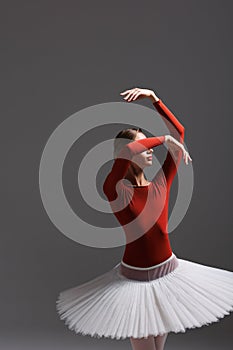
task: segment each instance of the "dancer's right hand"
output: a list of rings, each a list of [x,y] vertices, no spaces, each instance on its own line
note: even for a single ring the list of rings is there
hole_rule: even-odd
[[[188,161],[192,161],[192,159],[189,154],[188,151],[186,151],[183,144],[182,144],[173,137],[174,136],[169,135],[165,135],[165,141],[171,151],[175,153],[175,154],[179,152],[176,152],[181,149],[183,153],[183,159],[186,165],[188,165]]]

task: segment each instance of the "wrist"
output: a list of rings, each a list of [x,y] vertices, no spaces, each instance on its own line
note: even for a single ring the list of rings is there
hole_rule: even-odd
[[[150,97],[149,95],[150,100],[151,98],[152,103],[155,103],[159,101],[159,99],[152,90]]]
[[[165,135],[165,142],[170,141],[171,141],[171,135],[167,134],[169,135]]]

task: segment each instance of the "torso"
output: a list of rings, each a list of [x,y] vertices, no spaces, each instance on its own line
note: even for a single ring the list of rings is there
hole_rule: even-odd
[[[161,168],[157,174],[153,177],[152,182],[141,186],[125,184],[124,182],[131,160],[133,156],[142,152],[146,149],[154,148],[165,142],[165,136],[152,136],[152,137],[136,140],[125,146],[115,160],[111,170],[104,182],[103,187],[104,192],[109,201],[114,214],[124,229],[127,243],[122,261],[129,265],[137,267],[151,267],[164,261],[170,257],[172,253],[168,233],[168,204],[170,188],[183,154],[181,149],[173,156],[168,152]],[[184,127],[162,101],[158,100],[153,105],[163,118],[165,122],[169,120],[168,127],[171,135],[183,144],[184,140]]]
[[[124,230],[127,242],[122,260],[127,264],[137,267],[147,267],[155,265],[165,260],[171,256],[172,252],[167,231],[168,201],[166,187],[163,182],[151,182],[146,185],[138,186],[126,185],[123,179],[119,184],[119,196],[112,208],[114,213]]]

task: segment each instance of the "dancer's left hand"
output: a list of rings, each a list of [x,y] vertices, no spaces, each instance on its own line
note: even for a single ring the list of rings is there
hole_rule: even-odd
[[[134,89],[126,90],[120,93],[121,95],[125,95],[124,99],[129,102],[144,98],[149,98],[153,101],[151,102],[155,102],[160,99],[155,95],[155,94],[153,90],[138,88],[132,88]]]

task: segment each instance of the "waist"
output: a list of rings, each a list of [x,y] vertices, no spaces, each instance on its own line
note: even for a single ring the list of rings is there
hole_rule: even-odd
[[[148,267],[138,267],[127,264],[122,260],[121,259],[121,264],[126,267],[133,269],[140,270],[148,270],[153,269],[162,265],[166,263],[172,259],[172,257],[173,259],[175,255],[172,251],[172,255],[169,258],[162,262],[158,264]]]

